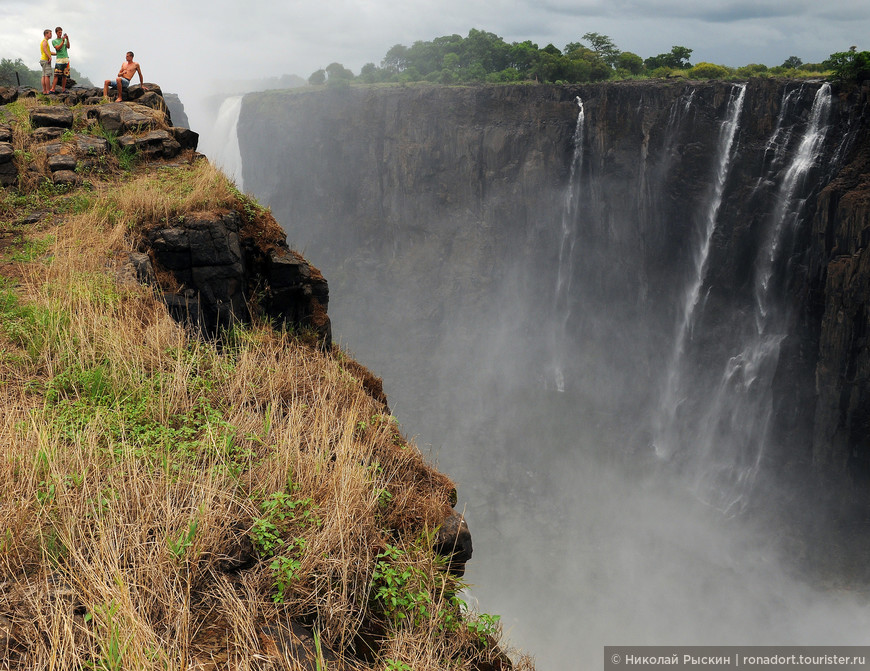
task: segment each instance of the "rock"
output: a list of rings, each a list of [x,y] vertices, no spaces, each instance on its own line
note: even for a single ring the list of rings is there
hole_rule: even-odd
[[[31,124],[35,127],[57,127],[66,129],[72,128],[74,116],[73,111],[64,106],[56,105],[50,106],[41,106],[33,109],[30,113]]]
[[[74,170],[76,165],[76,158],[74,155],[58,153],[49,157],[48,162],[50,170],[53,172],[64,170]]]
[[[5,186],[11,186],[17,183],[18,173],[14,160],[14,152],[12,144],[8,142],[0,142],[0,185]]]
[[[33,140],[37,142],[46,142],[58,139],[68,130],[60,127],[49,126],[34,129],[32,136]]]
[[[0,124],[0,142],[11,142],[13,137],[12,133],[12,129],[10,125],[6,124]]]
[[[135,101],[139,104],[162,112],[168,115],[168,109],[163,99],[159,94],[152,91],[146,91]]]
[[[70,170],[59,170],[52,173],[52,181],[58,185],[77,185],[81,180],[79,176],[74,172]]]
[[[83,154],[90,155],[101,155],[108,152],[108,143],[105,138],[87,135],[76,135],[75,138],[78,151]]]
[[[32,225],[40,221],[50,213],[45,210],[39,210],[34,212],[30,213],[25,216],[20,218],[16,223],[23,226]]]
[[[17,168],[14,162],[10,161],[5,163],[0,163],[0,185],[5,186],[3,187],[16,185],[18,178],[18,173]]]
[[[121,135],[126,133],[139,132],[156,128],[165,124],[166,120],[163,112],[139,105],[127,103],[119,103],[115,102],[98,106],[88,110],[88,116],[96,119],[105,130]]]
[[[472,538],[467,524],[463,516],[454,510],[443,523],[436,536],[434,547],[436,553],[448,558],[448,571],[460,577],[465,573],[465,565],[471,558],[473,553]]]
[[[249,318],[247,306],[254,290],[263,291],[262,306],[266,313],[283,323],[314,327],[320,335],[324,347],[331,346],[331,328],[326,311],[328,299],[328,286],[325,280],[304,261],[285,249],[264,258],[253,242],[242,243],[242,219],[238,212],[220,213],[201,212],[189,215],[171,225],[149,231],[142,250],[151,253],[157,268],[171,272],[180,289],[164,294],[169,309],[177,319],[188,321],[207,333],[215,333],[218,329]]]
[[[177,142],[172,134],[165,130],[153,130],[143,135],[134,137],[124,136],[122,144],[129,144],[131,140],[136,149],[149,157],[153,157],[174,158],[181,150],[181,145]]]
[[[0,86],[0,105],[4,105],[9,104],[16,101],[18,97],[18,92],[16,88],[10,87]]]
[[[197,150],[199,134],[187,128],[173,126],[170,130],[182,149],[188,149]]]

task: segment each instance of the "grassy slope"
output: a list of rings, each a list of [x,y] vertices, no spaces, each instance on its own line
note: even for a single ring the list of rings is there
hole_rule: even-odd
[[[436,669],[500,668],[504,659],[495,653],[498,625],[490,616],[467,613],[455,595],[461,585],[432,552],[432,532],[449,508],[452,483],[425,463],[380,404],[362,386],[363,369],[335,347],[329,354],[263,322],[237,329],[218,343],[203,342],[172,321],[155,292],[133,281],[124,263],[141,227],[198,210],[251,207],[251,203],[204,160],[171,167],[132,163],[113,154],[72,192],[41,184],[39,155],[29,142],[24,102],[0,111],[14,123],[19,162],[35,166],[20,189],[0,190],[0,662],[7,669],[117,669],[314,668],[328,658],[328,668]],[[290,636],[290,620],[305,625],[316,637]],[[32,212],[43,212],[36,224],[15,223]],[[294,656],[311,658],[308,663],[287,661]]]

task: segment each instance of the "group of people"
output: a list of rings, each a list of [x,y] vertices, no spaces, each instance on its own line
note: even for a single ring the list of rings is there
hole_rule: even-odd
[[[70,74],[70,69],[68,51],[70,44],[68,36],[59,25],[55,28],[56,38],[51,40],[51,29],[44,30],[43,39],[40,45],[40,63],[42,70],[42,91],[44,95],[56,94],[57,83],[61,83],[61,93],[65,92]],[[145,89],[143,78],[140,65],[133,60],[134,55],[132,51],[128,51],[116,78],[112,80],[104,80],[104,97],[109,98],[109,89],[116,89],[117,93],[116,101],[122,101],[122,91],[128,88],[134,75],[138,74],[140,86]],[[53,70],[54,76],[52,83],[52,56],[56,58]]]
[[[68,35],[64,33],[62,27],[58,26],[55,30],[57,37],[51,40],[51,29],[44,29],[43,39],[40,45],[40,63],[42,70],[42,84],[43,94],[55,94],[57,84],[61,80],[62,92],[65,92],[70,71],[68,51],[70,44]],[[51,62],[52,56],[56,57],[53,82],[51,81],[52,75],[52,66]]]

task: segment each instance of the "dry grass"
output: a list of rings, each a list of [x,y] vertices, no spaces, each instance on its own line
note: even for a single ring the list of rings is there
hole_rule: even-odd
[[[116,272],[140,226],[196,211],[246,205],[232,185],[204,161],[191,168],[154,172],[98,189],[85,213],[63,217],[50,256],[20,264],[16,287],[0,278],[0,525],[0,665],[16,669],[286,669],[286,658],[268,635],[270,623],[302,622],[319,633],[321,645],[339,652],[330,668],[502,669],[491,635],[499,628],[467,626],[479,621],[461,613],[454,593],[460,586],[432,553],[432,533],[449,509],[453,484],[426,464],[414,446],[399,433],[382,400],[374,399],[363,369],[337,352],[325,354],[263,324],[239,329],[214,344],[196,339],[175,323],[149,289],[119,282]],[[378,595],[385,572],[408,573],[397,594],[425,594],[426,614],[401,616]]]

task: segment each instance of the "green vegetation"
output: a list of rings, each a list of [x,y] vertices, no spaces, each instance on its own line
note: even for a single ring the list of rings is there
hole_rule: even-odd
[[[870,51],[864,51],[858,52],[856,47],[852,46],[849,51],[834,53],[823,63],[833,72],[833,78],[838,81],[859,83],[870,78]]]
[[[861,80],[861,54],[835,59],[836,54],[822,64],[805,64],[798,56],[790,56],[779,66],[769,67],[762,64],[753,64],[736,68],[712,63],[691,64],[692,48],[676,45],[668,52],[644,58],[633,52],[621,50],[609,36],[594,32],[586,32],[579,41],[568,43],[561,49],[551,44],[541,47],[530,41],[508,43],[493,33],[471,28],[466,38],[456,34],[436,38],[430,41],[416,41],[409,47],[398,43],[387,51],[379,66],[372,62],[365,64],[357,77],[338,62],[312,73],[308,80],[310,85],[345,85],[352,81],[368,84],[426,82],[446,84],[532,82],[551,83],[574,83],[643,78],[679,77],[705,79],[744,79],[752,76],[771,77],[823,77],[842,72],[844,79]]]
[[[13,61],[4,57],[0,62],[0,86],[29,86],[41,91],[41,70],[30,69],[20,58]],[[70,78],[75,82],[83,86],[93,87],[92,82],[73,67],[70,67]]]

